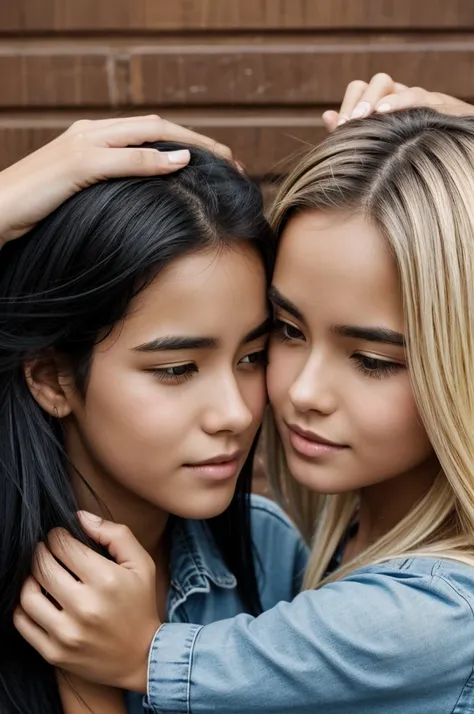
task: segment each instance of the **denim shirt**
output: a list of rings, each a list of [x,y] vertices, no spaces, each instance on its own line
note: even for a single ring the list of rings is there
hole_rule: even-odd
[[[157,632],[151,649],[147,703],[156,714],[211,714],[349,714],[466,714],[474,712],[474,568],[450,559],[415,557],[362,568],[342,579],[315,590],[302,592],[291,603],[283,602],[256,618],[245,614],[212,624],[164,624]]]
[[[171,574],[171,585],[167,601],[167,620],[171,623],[190,623],[203,625],[235,616],[245,611],[237,591],[237,580],[224,563],[206,523],[202,521],[183,521],[177,523],[173,533],[170,564]],[[258,589],[263,610],[272,608],[281,601],[291,601],[300,590],[308,553],[296,529],[279,507],[262,496],[251,495],[251,524]],[[141,714],[145,711],[155,711],[148,708],[141,695],[127,692],[127,706],[129,714]],[[161,664],[155,658],[153,645],[149,661],[149,674],[152,680],[159,680]]]

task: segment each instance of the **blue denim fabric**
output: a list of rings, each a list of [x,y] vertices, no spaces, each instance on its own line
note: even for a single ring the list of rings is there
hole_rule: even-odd
[[[204,521],[181,521],[174,530],[171,554],[171,584],[167,605],[167,618],[170,623],[192,623],[203,625],[235,616],[245,610],[238,596],[236,578],[229,571],[222,559]],[[308,556],[308,552],[296,530],[289,520],[275,504],[267,499],[253,495],[251,499],[251,520],[257,577],[261,602],[264,609],[270,609],[281,601],[291,601],[299,591]],[[127,700],[129,714],[143,714],[144,710],[141,695],[128,693]],[[149,673],[152,679],[160,676],[154,665],[153,650],[150,655]]]
[[[254,714],[466,714],[474,712],[474,568],[455,561],[416,557],[362,568],[342,580],[299,595],[291,603],[283,602],[256,618],[243,614],[236,617],[204,626],[197,624],[164,624],[155,635],[150,658],[148,704],[155,714]]]

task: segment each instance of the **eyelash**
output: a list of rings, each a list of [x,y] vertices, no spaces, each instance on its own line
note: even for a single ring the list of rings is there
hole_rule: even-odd
[[[158,381],[168,383],[181,384],[191,379],[193,374],[199,371],[196,365],[192,363],[187,363],[185,364],[162,368],[153,370],[153,375]],[[263,366],[268,363],[267,354],[267,349],[251,352],[242,359],[257,358],[253,361],[244,363],[242,360],[238,364],[244,364],[251,368]],[[172,370],[183,370],[180,374],[169,373]]]
[[[290,323],[277,319],[275,319],[273,326],[273,333],[276,338],[282,342],[292,342],[292,341],[304,339],[304,335],[300,330]],[[287,331],[292,329],[299,335],[289,335]]]
[[[363,355],[356,352],[351,358],[355,363],[357,369],[364,375],[370,378],[381,379],[388,377],[397,373],[404,367],[401,364]],[[367,363],[369,362],[375,368],[368,368]]]
[[[381,379],[397,373],[404,367],[401,364],[356,353],[351,358],[356,363],[356,368],[366,376],[370,378]],[[293,325],[277,318],[274,322],[273,333],[281,342],[295,342],[293,341],[304,339],[303,333]],[[294,330],[297,334],[291,335],[287,334],[289,330]],[[372,369],[367,366],[368,361],[371,365]]]
[[[193,373],[198,371],[197,367],[192,363],[188,363],[186,364],[163,368],[153,370],[153,375],[158,381],[172,383],[183,383],[191,379]],[[171,373],[171,370],[185,370],[178,374]]]

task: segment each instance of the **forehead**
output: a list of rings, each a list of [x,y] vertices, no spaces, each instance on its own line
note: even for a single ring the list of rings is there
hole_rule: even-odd
[[[266,283],[264,270],[261,260],[252,247],[243,243],[236,248],[232,247],[217,251],[187,255],[174,261],[156,277],[154,281],[141,292],[131,305],[130,315],[121,326],[119,340],[134,343],[162,335],[202,335],[225,339],[234,335],[239,338],[266,317]]]
[[[314,311],[326,313],[335,324],[356,324],[380,321],[392,323],[393,329],[400,329],[401,311],[400,287],[395,263],[383,238],[375,226],[361,216],[307,211],[296,216],[290,220],[281,238],[274,277],[274,285],[301,309],[307,318]]]

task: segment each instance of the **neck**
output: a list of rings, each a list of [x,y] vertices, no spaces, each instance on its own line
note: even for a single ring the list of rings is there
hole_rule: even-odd
[[[404,473],[387,481],[367,487],[361,490],[357,533],[347,547],[347,557],[343,560],[351,559],[378,541],[403,520],[422,498],[426,496],[434,481],[439,470],[438,462],[433,458],[413,470]]]
[[[74,473],[70,475],[78,507],[100,516],[105,519],[126,525],[131,531],[142,546],[158,564],[166,558],[167,545],[164,536],[169,517],[168,513],[142,499],[121,485],[101,474],[99,479],[95,475],[81,471],[87,481],[87,485]]]

